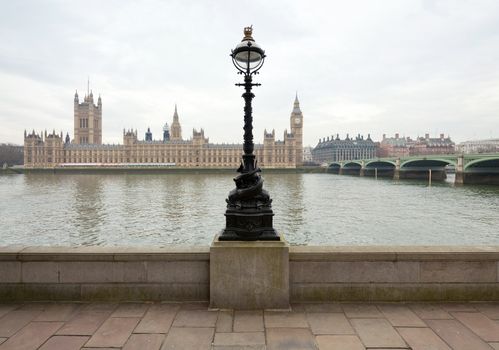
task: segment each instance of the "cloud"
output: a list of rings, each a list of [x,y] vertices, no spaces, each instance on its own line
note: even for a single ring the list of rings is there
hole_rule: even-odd
[[[171,123],[174,104],[178,104],[184,137],[190,137],[192,127],[204,129],[211,142],[242,142],[242,90],[232,85],[240,80],[227,55],[242,37],[242,27],[253,23],[255,38],[267,52],[268,57],[257,80],[264,85],[254,89],[255,141],[261,142],[264,128],[275,129],[279,136],[288,127],[294,96],[297,89],[305,117],[304,144],[316,145],[317,139],[335,133],[345,134],[370,133],[376,138],[396,132],[413,136],[424,133],[450,133],[456,141],[482,137],[498,137],[499,35],[499,3],[491,0],[467,1],[405,1],[391,0],[380,3],[366,0],[345,1],[237,1],[196,2],[151,0],[145,1],[88,1],[79,3],[51,0],[43,2],[22,0],[3,4],[0,20],[0,141],[22,143],[23,129],[42,129],[72,131],[72,103],[75,88],[83,96],[88,75],[94,94],[102,93],[104,111],[103,120],[104,142],[121,142],[122,128],[136,127],[141,135],[149,125],[157,138],[165,121]]]

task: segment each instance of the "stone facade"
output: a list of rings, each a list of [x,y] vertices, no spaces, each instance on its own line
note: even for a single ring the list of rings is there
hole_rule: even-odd
[[[449,136],[445,138],[444,134],[440,134],[440,136],[436,138],[431,138],[429,134],[427,134],[423,137],[419,137],[414,140],[409,137],[399,137],[399,134],[395,134],[395,137],[387,137],[383,134],[383,139],[380,144],[379,151],[379,157],[401,157],[422,155],[445,154],[455,154],[455,145]]]
[[[77,93],[74,100],[74,138],[71,142],[68,134],[64,139],[62,133],[38,133],[34,131],[24,136],[24,163],[26,168],[39,168],[85,166],[160,166],[222,168],[237,168],[241,162],[242,144],[218,144],[210,143],[203,130],[198,131],[194,128],[191,140],[184,140],[176,105],[171,128],[165,125],[163,139],[156,141],[152,139],[152,135],[147,135],[146,140],[139,140],[137,130],[123,130],[123,145],[102,144],[102,101],[100,97],[96,106],[93,102],[93,93],[85,97],[83,104],[79,102]],[[290,119],[290,133],[285,129],[283,141],[275,139],[275,131],[270,132],[264,131],[264,144],[255,144],[255,152],[259,166],[269,168],[294,168],[303,164],[303,116],[296,96]]]
[[[102,101],[100,96],[99,96],[97,105],[94,105],[93,94],[90,90],[89,94],[84,97],[83,103],[79,103],[78,92],[75,93],[74,102],[74,136],[73,143],[78,144],[102,144]]]
[[[487,139],[485,140],[474,140],[462,142],[455,148],[461,153],[471,154],[490,153],[499,153],[499,139]]]
[[[360,134],[355,138],[350,138],[348,134],[344,140],[341,140],[337,133],[336,138],[332,136],[327,138],[319,139],[319,143],[317,145],[312,151],[312,156],[315,163],[328,163],[337,161],[374,158],[376,155],[376,145],[372,140],[369,134],[365,140]]]

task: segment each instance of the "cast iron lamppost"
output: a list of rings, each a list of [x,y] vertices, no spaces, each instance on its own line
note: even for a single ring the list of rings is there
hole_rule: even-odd
[[[253,86],[260,86],[261,84],[252,82],[252,76],[257,74],[264,62],[265,53],[252,37],[252,27],[245,27],[244,32],[244,38],[231,53],[232,61],[239,74],[244,75],[244,83],[239,83],[235,86],[243,86],[246,92],[241,96],[245,99],[244,116],[244,140],[242,162],[237,172],[241,173],[234,180],[237,187],[231,191],[227,199],[226,222],[226,227],[218,239],[228,241],[251,240],[268,240],[277,241],[281,239],[273,227],[273,214],[271,206],[272,201],[267,191],[263,190],[263,180],[260,175],[261,169],[258,168],[254,153],[252,114],[252,100],[254,95],[251,91]]]

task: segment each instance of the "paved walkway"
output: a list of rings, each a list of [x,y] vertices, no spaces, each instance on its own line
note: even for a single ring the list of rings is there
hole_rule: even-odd
[[[98,304],[59,303],[51,304],[30,303],[20,305],[0,304],[0,350],[26,350],[121,349],[125,350],[194,349],[318,349],[322,350],[393,349],[435,350],[452,349],[474,350],[489,349],[499,349],[499,303],[493,304],[470,303],[466,304],[311,304],[293,305],[292,311],[209,311],[206,303],[144,303]]]

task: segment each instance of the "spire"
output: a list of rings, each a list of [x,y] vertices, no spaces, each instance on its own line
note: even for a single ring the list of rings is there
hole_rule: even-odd
[[[294,103],[293,112],[291,113],[300,114],[302,113],[300,108],[299,99],[298,101],[297,91],[296,94]]]
[[[175,104],[175,108],[173,117],[174,121],[178,122],[178,115],[177,108],[177,104]]]
[[[90,94],[89,81],[89,75],[87,78],[87,96],[91,95]]]

